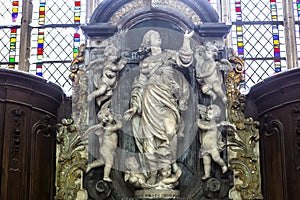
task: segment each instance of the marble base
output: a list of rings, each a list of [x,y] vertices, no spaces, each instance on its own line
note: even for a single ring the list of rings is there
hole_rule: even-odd
[[[180,197],[180,192],[179,190],[165,189],[146,189],[142,190],[136,190],[135,193],[135,197],[141,199],[154,199],[152,198],[159,199],[165,199],[176,198]]]

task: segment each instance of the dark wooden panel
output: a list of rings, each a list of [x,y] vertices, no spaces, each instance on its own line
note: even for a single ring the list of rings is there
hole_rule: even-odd
[[[251,116],[260,121],[260,140],[261,166],[263,190],[264,198],[269,200],[280,199],[299,199],[297,194],[300,190],[300,78],[300,69],[293,69],[269,78],[253,87],[247,96],[247,100],[245,112],[246,116]]]
[[[36,76],[11,70],[0,69],[0,112],[3,113],[0,117],[0,134],[1,176],[1,190],[0,199],[7,200],[45,200],[54,199],[55,191],[55,180],[56,132],[57,117],[58,113],[62,116],[59,110],[65,98],[64,94],[61,88],[56,85]]]

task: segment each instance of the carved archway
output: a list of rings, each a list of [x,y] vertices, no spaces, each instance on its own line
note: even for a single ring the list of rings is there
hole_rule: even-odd
[[[101,3],[100,3],[91,16],[90,22],[86,25],[81,26],[87,36],[91,39],[105,39],[113,35],[118,31],[126,29],[126,30],[138,27],[156,27],[163,22],[173,29],[182,32],[186,30],[195,30],[202,37],[207,37],[208,35],[221,38],[228,34],[230,26],[224,24],[219,22],[219,16],[207,0],[158,0],[154,1],[148,0],[117,0],[115,1],[105,0]]]
[[[196,23],[197,17],[199,18],[198,23],[211,22],[218,22],[218,16],[216,12],[209,3],[208,1],[204,0],[182,0],[178,1],[168,0],[153,1],[145,0],[115,0],[117,1],[104,0],[96,9],[93,14],[91,18],[90,23],[105,23],[112,22],[117,23],[112,19],[117,15],[127,16],[131,10],[135,10],[139,8],[146,7],[150,8],[152,10],[161,11],[165,11],[173,8],[181,12],[180,16],[176,17],[186,16],[193,16]],[[141,13],[137,12],[132,16],[139,16]],[[122,9],[127,12],[122,13]],[[198,15],[194,17],[193,15]]]

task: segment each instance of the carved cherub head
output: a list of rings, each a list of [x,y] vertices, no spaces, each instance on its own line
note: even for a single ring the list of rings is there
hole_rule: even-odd
[[[167,178],[165,177],[170,177],[172,174],[172,170],[171,165],[168,165],[166,166],[161,169],[160,170],[159,172],[162,177]]]
[[[207,109],[207,117],[206,115],[207,120],[215,120],[219,119],[221,114],[221,110],[219,106],[215,104],[212,104],[208,106]]]
[[[99,121],[104,124],[112,123],[114,119],[114,117],[112,113],[111,113],[109,108],[107,108],[103,109],[100,113],[99,111],[98,117]]]
[[[116,47],[109,45],[111,46],[107,46],[104,50],[104,54],[106,58],[109,62],[113,62],[117,60],[119,55],[119,51]]]
[[[209,45],[207,46],[206,47],[206,53],[207,57],[211,58],[215,60],[218,56],[218,48],[214,45]]]

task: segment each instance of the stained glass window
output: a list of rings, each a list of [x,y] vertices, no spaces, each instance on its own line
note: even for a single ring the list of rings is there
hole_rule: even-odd
[[[73,58],[77,55],[78,49],[81,43],[84,43],[84,37],[79,27],[81,23],[84,23],[85,17],[85,2],[78,0],[63,0],[59,1],[49,0],[32,0],[37,2],[33,4],[33,19],[32,23],[34,27],[32,31],[32,49],[31,60],[32,60],[30,69],[31,73],[41,76],[48,80],[58,83],[65,91],[69,96],[71,93],[71,82],[68,77],[70,70],[70,64]]]
[[[32,21],[30,25],[32,28],[31,36],[30,69],[30,73],[40,76],[61,86],[69,96],[71,93],[71,82],[68,77],[70,73],[70,64],[73,58],[77,55],[80,44],[84,43],[85,39],[79,27],[81,24],[85,22],[86,1],[78,0],[62,0],[58,1],[54,0],[32,0],[33,7],[32,16]],[[0,55],[0,65],[1,67],[18,69],[19,50],[20,42],[20,29],[22,14],[22,0],[1,0],[0,19],[0,46],[1,50]]]
[[[255,1],[241,0],[233,0],[231,5],[232,15],[232,25],[233,46],[236,50],[239,56],[245,60],[245,83],[242,89],[244,93],[248,92],[251,86],[268,77],[286,69],[284,28],[283,25],[283,21],[282,0],[259,0]]]
[[[85,23],[86,15],[86,3],[93,4],[95,8],[102,0],[95,0],[91,2],[84,0],[32,0],[33,7],[32,20],[31,44],[30,73],[41,76],[58,84],[63,87],[67,94],[71,94],[71,83],[68,77],[70,64],[73,58],[77,55],[80,44],[84,43],[85,39],[79,27],[80,24]],[[257,0],[253,1],[245,0],[231,0],[232,39],[232,44],[238,55],[242,57],[245,61],[245,83],[243,89],[245,93],[255,84],[260,81],[269,76],[286,69],[286,59],[282,4],[282,0]],[[18,69],[20,41],[22,10],[22,0],[0,0],[1,4],[0,14],[0,67],[11,68]],[[296,22],[296,41],[298,52],[298,60],[300,56],[300,0],[293,0],[294,6],[294,14]],[[219,0],[208,0],[220,15],[220,7],[223,1]]]
[[[22,5],[22,1],[12,0],[10,1],[6,1],[2,3],[0,11],[0,46],[1,50],[0,55],[0,67],[6,68],[10,68],[15,69],[18,65],[18,60],[20,41],[20,21],[22,17],[20,10],[21,10]]]

